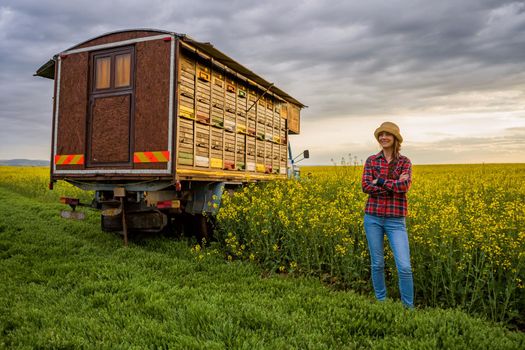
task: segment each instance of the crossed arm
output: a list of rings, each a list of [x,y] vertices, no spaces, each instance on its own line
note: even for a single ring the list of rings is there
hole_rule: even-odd
[[[404,163],[401,175],[398,180],[390,179],[386,179],[379,177],[374,179],[373,174],[373,170],[371,165],[371,161],[367,159],[364,170],[362,180],[362,191],[368,194],[381,194],[389,192],[400,193],[405,193],[409,190],[411,183],[411,165],[410,160]]]

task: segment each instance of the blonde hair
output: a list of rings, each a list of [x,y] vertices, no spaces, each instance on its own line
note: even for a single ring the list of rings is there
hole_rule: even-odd
[[[394,146],[393,157],[395,159],[399,159],[401,147],[401,144],[395,136],[394,138],[394,143],[393,148]]]

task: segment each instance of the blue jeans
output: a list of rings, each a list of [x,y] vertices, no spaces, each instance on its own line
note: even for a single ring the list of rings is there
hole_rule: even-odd
[[[413,308],[413,280],[410,259],[410,254],[408,238],[405,221],[405,217],[381,217],[365,214],[364,219],[364,224],[371,260],[371,269],[372,281],[376,297],[380,301],[385,300],[386,296],[386,290],[384,272],[384,235],[387,235],[391,249],[393,253],[399,278],[399,286],[402,303],[409,308]]]

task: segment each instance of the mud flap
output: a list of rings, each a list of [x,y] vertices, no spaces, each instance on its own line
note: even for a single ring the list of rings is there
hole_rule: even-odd
[[[139,211],[125,211],[127,227],[130,231],[152,232],[159,232],[163,230],[168,223],[168,216],[157,210]],[[102,229],[105,231],[123,231],[122,218],[122,208],[118,207],[119,208],[109,208],[102,211],[101,218]]]

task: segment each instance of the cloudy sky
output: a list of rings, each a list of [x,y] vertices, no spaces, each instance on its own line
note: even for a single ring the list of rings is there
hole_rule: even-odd
[[[78,43],[107,32],[133,28],[153,28],[188,34],[197,40],[211,42],[219,49],[309,106],[302,113],[301,135],[291,137],[293,152],[309,149],[312,158],[304,164],[328,164],[352,157],[359,161],[379,149],[372,133],[382,121],[393,121],[400,126],[404,138],[403,151],[415,164],[446,163],[525,162],[525,1],[452,0],[432,1],[389,0],[347,1],[295,0],[265,1],[235,0],[230,1],[196,0],[101,1],[1,0],[0,5],[0,159],[24,158],[49,159],[50,150],[52,103],[52,80],[32,76],[38,67],[56,54]]]

